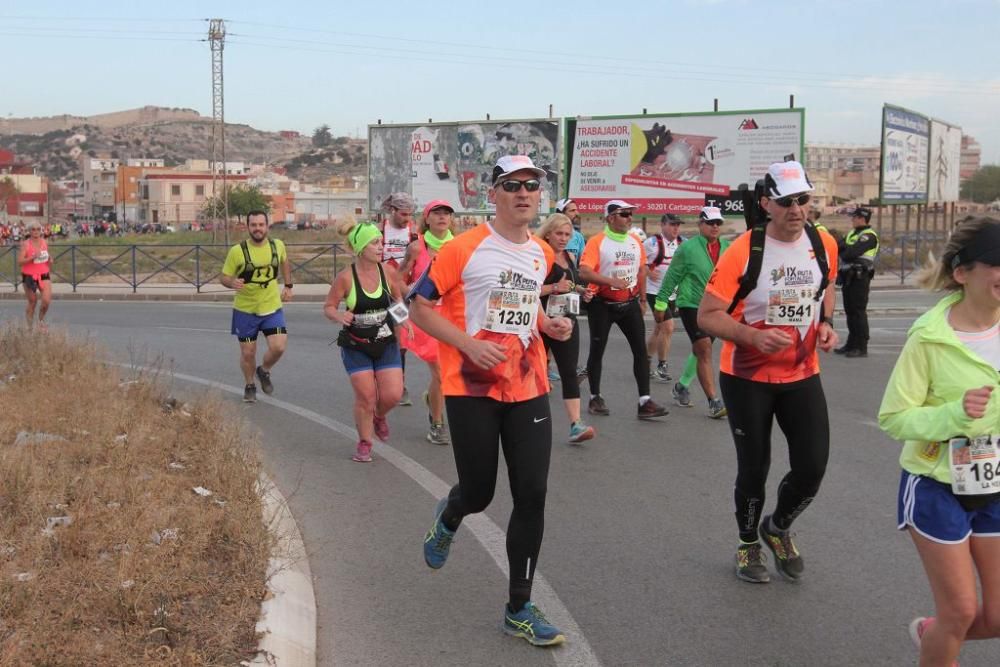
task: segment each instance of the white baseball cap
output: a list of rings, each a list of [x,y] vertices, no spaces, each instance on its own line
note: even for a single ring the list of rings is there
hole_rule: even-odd
[[[521,170],[529,170],[535,173],[538,178],[545,178],[547,174],[545,170],[535,166],[530,158],[525,155],[509,155],[498,158],[492,174],[492,183],[495,185],[499,179]]]
[[[788,161],[771,164],[765,176],[765,195],[773,199],[813,191],[813,187],[807,176],[804,167],[797,161]]]
[[[699,221],[719,220],[724,221],[724,218],[719,207],[706,206],[701,209],[699,216]]]
[[[604,207],[604,215],[606,216],[611,214],[611,213],[620,209],[635,209],[639,207],[623,200],[614,199],[607,202]]]
[[[563,213],[568,206],[575,201],[569,198],[564,198],[558,200],[555,207],[557,212]]]

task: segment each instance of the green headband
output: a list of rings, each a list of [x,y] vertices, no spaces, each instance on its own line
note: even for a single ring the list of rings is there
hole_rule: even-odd
[[[366,247],[373,241],[381,237],[382,235],[377,226],[366,222],[357,224],[348,234],[348,241],[356,255],[360,256]]]

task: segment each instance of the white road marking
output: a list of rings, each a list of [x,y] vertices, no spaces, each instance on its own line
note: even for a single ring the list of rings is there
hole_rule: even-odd
[[[551,652],[556,664],[562,667],[592,666],[599,667],[601,663],[568,609],[540,571],[536,569],[532,597],[545,612],[566,634],[567,642]],[[375,443],[374,451],[412,479],[437,499],[445,496],[452,486],[414,460],[391,446],[383,443]],[[461,524],[469,530],[484,547],[504,576],[508,576],[506,536],[503,530],[484,513],[466,516]],[[283,409],[347,437],[352,444],[359,438],[353,427],[299,406],[260,394],[258,401]],[[171,372],[173,378],[210,387],[242,397],[243,389],[191,375]],[[120,366],[146,372],[156,370],[123,363],[115,363]]]

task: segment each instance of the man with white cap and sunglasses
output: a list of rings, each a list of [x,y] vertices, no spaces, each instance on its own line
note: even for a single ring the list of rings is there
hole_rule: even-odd
[[[605,229],[588,240],[580,262],[580,278],[589,283],[595,294],[588,307],[588,317],[591,339],[587,367],[591,397],[587,408],[591,414],[606,415],[611,413],[600,392],[603,357],[612,324],[616,324],[625,336],[633,356],[633,371],[639,395],[637,417],[644,420],[664,416],[668,411],[650,398],[649,360],[646,351],[644,314],[647,305],[645,300],[646,260],[645,252],[639,239],[629,231],[636,205],[620,200],[610,200],[604,207],[606,223]]]
[[[829,448],[829,417],[819,373],[817,349],[828,353],[838,342],[832,321],[836,291],[827,288],[836,275],[837,245],[831,235],[806,227],[807,207],[813,187],[800,163],[791,161],[771,164],[765,176],[758,204],[765,215],[755,228],[736,239],[715,267],[698,310],[699,327],[724,340],[720,361],[720,385],[737,451],[738,469],[734,496],[739,536],[735,572],[741,580],[759,584],[770,580],[760,540],[772,551],[777,572],[792,582],[802,579],[805,565],[790,532],[791,523],[806,509],[818,491],[825,472]],[[777,505],[771,514],[762,516],[770,457],[770,434],[775,418],[788,441],[790,469],[779,485]]]

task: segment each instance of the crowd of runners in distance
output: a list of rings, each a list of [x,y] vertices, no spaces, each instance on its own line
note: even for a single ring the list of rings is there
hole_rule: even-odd
[[[808,215],[812,184],[798,161],[771,164],[749,206],[748,230],[731,240],[721,237],[723,218],[718,208],[704,207],[690,234],[678,217],[663,215],[658,232],[647,237],[631,226],[637,205],[618,199],[604,204],[604,229],[585,240],[576,203],[564,198],[535,230],[545,172],[524,155],[500,157],[491,176],[495,218],[455,235],[453,204],[435,199],[417,211],[409,194],[393,193],[384,203],[382,224],[345,220],[340,229],[355,259],[333,279],[322,311],[339,328],[336,341],[354,393],[353,415],[359,438],[351,459],[371,463],[375,440],[390,440],[389,412],[411,402],[406,385],[406,357],[426,363],[431,379],[420,395],[428,418],[426,441],[452,447],[458,482],[437,504],[423,542],[424,560],[434,570],[444,566],[464,517],[484,511],[493,499],[502,448],[514,503],[507,529],[509,585],[502,630],[539,646],[561,644],[567,637],[530,599],[542,538],[553,433],[549,393],[556,382],[570,425],[567,442],[578,445],[599,436],[582,416],[582,384],[588,384],[587,414],[602,419],[623,406],[608,404],[601,392],[603,356],[614,325],[631,348],[637,419],[660,421],[668,411],[652,397],[651,385],[672,383],[667,357],[678,319],[692,348],[671,392],[674,405],[692,407],[690,386],[696,377],[705,396],[708,418],[727,419],[735,447],[733,571],[740,580],[758,585],[769,582],[768,553],[782,578],[796,583],[805,577],[805,561],[790,530],[816,497],[826,470],[830,444],[829,414],[820,375],[819,352],[867,353],[867,320],[840,349],[833,319],[841,252],[858,280],[877,246],[863,211],[854,213],[856,244],[838,242]],[[915,618],[909,628],[924,666],[953,664],[965,640],[1000,637],[1000,392],[1000,220],[971,217],[957,224],[940,258],[932,258],[921,279],[924,286],[947,295],[913,324],[885,391],[877,420],[886,433],[902,443],[897,525],[911,536],[934,595],[934,613]],[[246,217],[247,238],[228,249],[220,282],[235,291],[230,328],[239,345],[246,403],[275,391],[271,373],[287,347],[288,333],[283,306],[294,297],[291,269],[284,243],[269,236],[268,214],[257,210]],[[43,328],[51,297],[51,261],[41,225],[29,222],[17,255],[27,300],[27,324]],[[765,494],[775,422],[787,439],[789,465],[768,512]],[[579,317],[587,314],[586,364],[579,367],[584,338]],[[714,340],[722,340],[718,372],[711,367]],[[258,363],[260,334],[268,348]]]

